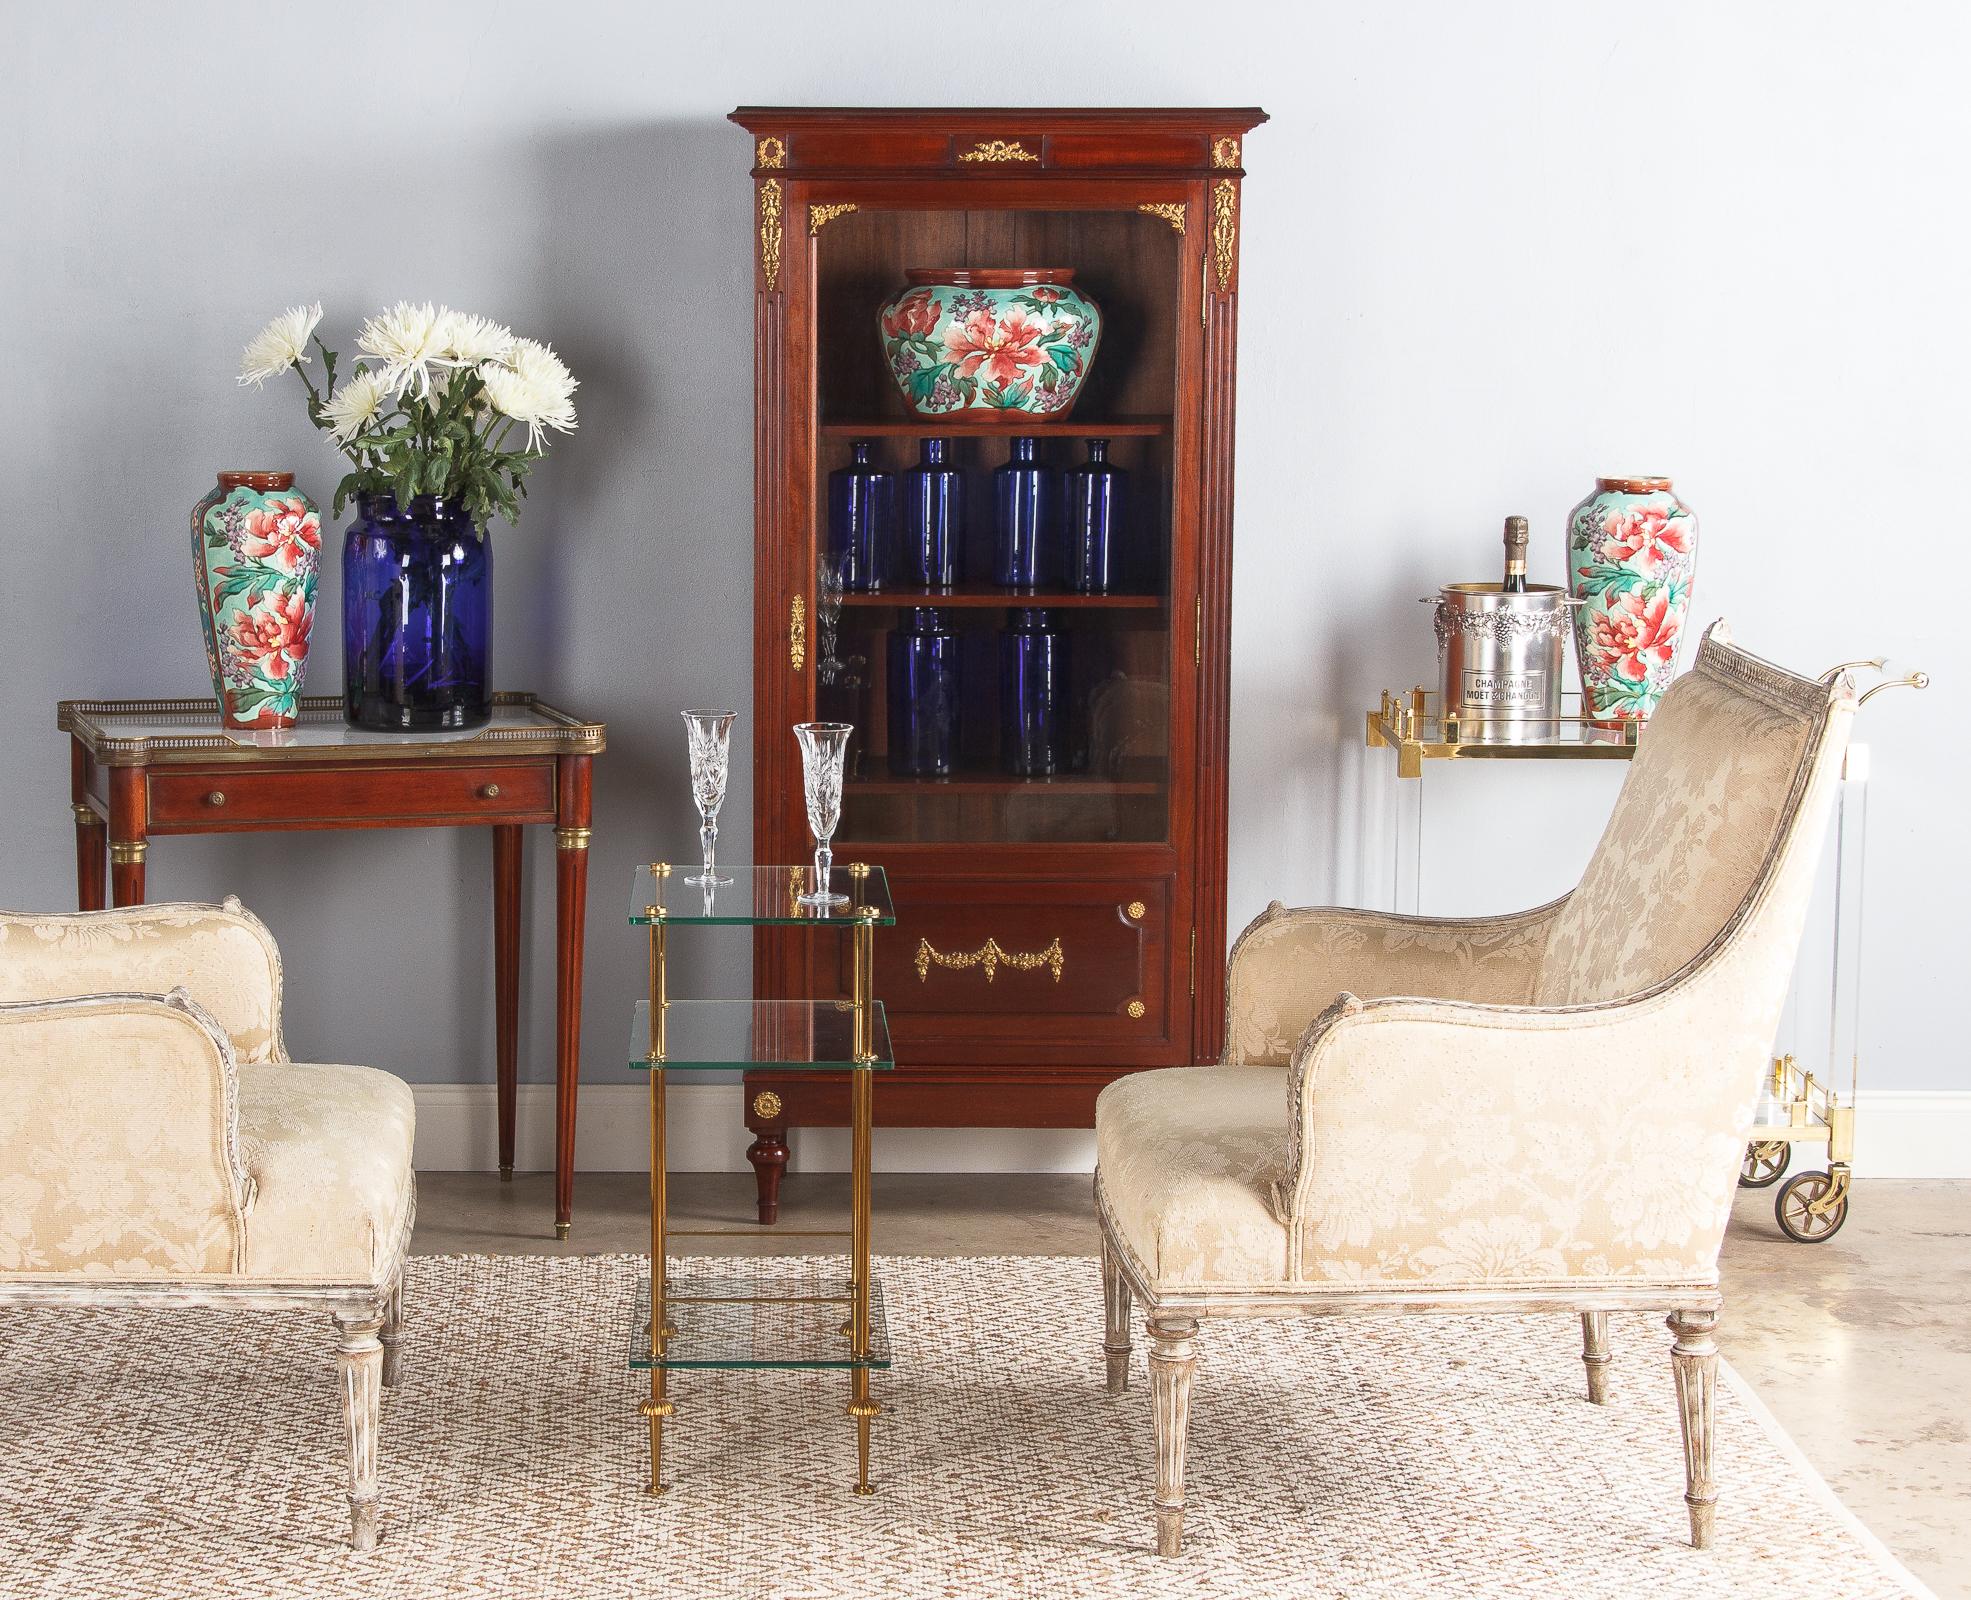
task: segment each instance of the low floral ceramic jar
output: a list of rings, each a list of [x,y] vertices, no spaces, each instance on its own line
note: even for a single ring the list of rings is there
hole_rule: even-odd
[[[878,316],[886,361],[909,407],[921,416],[934,417],[969,411],[1002,411],[1016,415],[1067,417],[1085,381],[1100,339],[1101,313],[1095,304],[1074,287],[1071,269],[920,268],[906,271],[908,286],[883,305]]]

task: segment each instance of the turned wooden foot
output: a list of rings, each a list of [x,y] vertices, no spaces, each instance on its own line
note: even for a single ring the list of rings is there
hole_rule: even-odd
[[[1152,1394],[1156,1466],[1155,1506],[1158,1556],[1173,1557],[1180,1554],[1183,1522],[1185,1451],[1191,1390],[1196,1361],[1195,1337],[1199,1323],[1194,1318],[1152,1316],[1147,1326],[1150,1340],[1149,1364]]]
[[[351,1523],[350,1544],[355,1551],[374,1550],[378,1536],[377,1436],[380,1407],[380,1390],[384,1353],[379,1334],[384,1319],[375,1313],[334,1313],[338,1339],[337,1366],[346,1434],[348,1493]]]
[[[1693,1547],[1705,1549],[1713,1543],[1717,1492],[1714,1467],[1715,1397],[1718,1351],[1714,1335],[1718,1317],[1716,1312],[1679,1310],[1671,1314],[1667,1323],[1674,1336],[1673,1358],[1686,1465],[1686,1496]]]
[[[1102,1244],[1102,1264],[1105,1316],[1106,1391],[1111,1395],[1126,1393],[1131,1352],[1131,1316],[1132,1296],[1113,1247],[1105,1235]]]
[[[783,1129],[776,1127],[761,1130],[746,1152],[747,1159],[753,1165],[756,1174],[758,1222],[764,1226],[777,1222],[780,1186],[789,1158],[789,1149],[785,1141]]]
[[[1586,1372],[1588,1400],[1598,1405],[1606,1404],[1608,1369],[1610,1358],[1608,1342],[1608,1314],[1604,1312],[1581,1313],[1583,1340],[1583,1360]]]

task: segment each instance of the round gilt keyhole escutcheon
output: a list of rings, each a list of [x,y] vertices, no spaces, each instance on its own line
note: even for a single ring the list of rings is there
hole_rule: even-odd
[[[1146,1013],[1146,1005],[1139,999],[1134,999],[1129,1002],[1126,1009],[1130,1018],[1140,1020]]]
[[[1137,900],[1131,902],[1126,909],[1126,914],[1131,921],[1140,920],[1145,916],[1147,908],[1144,902]]]
[[[774,1091],[762,1090],[755,1095],[751,1106],[755,1116],[762,1120],[770,1120],[778,1117],[783,1109],[782,1101]]]

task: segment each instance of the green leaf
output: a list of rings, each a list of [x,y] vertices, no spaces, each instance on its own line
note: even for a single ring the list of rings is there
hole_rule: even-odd
[[[1079,359],[1072,347],[1064,344],[1045,346],[1048,355],[1054,366],[1063,373],[1072,373],[1079,369]]]

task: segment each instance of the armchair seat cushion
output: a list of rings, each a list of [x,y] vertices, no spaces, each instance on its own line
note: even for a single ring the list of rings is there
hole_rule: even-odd
[[[359,1066],[265,1063],[239,1067],[240,1149],[253,1192],[246,1223],[246,1274],[253,1277],[380,1283],[396,1269],[400,1241],[413,1201],[412,1155],[415,1106],[408,1085],[391,1074]]]
[[[1201,1066],[1145,1071],[1120,1079],[1102,1092],[1096,1106],[1097,1171],[1102,1199],[1119,1234],[1155,1285],[1256,1285],[1287,1280],[1288,1236],[1274,1209],[1271,1189],[1287,1168],[1287,1068],[1271,1066]]]

